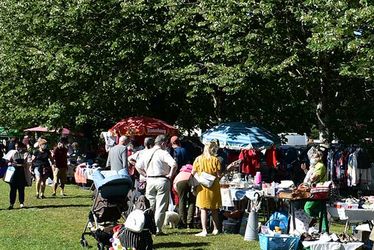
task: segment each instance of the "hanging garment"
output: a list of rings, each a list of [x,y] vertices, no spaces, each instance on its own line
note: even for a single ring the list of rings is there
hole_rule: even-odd
[[[353,152],[352,154],[350,154],[348,158],[347,175],[347,186],[350,187],[355,186],[358,184],[359,178],[357,166],[357,161],[356,156]]]
[[[275,146],[272,146],[272,147],[266,150],[265,155],[266,162],[269,167],[274,167],[274,169],[277,165],[278,160],[277,153]]]
[[[260,168],[260,162],[259,153],[254,149],[242,149],[239,155],[239,159],[241,159],[242,160],[240,165],[241,173],[245,174],[249,174],[253,176],[254,176],[256,172],[257,171],[255,170]]]
[[[361,148],[357,148],[355,152],[356,152],[357,158],[357,168],[362,169],[366,169],[370,168],[369,158],[367,153],[366,150],[365,150]]]

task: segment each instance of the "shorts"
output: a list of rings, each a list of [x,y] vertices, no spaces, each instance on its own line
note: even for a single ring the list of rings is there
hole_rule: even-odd
[[[54,168],[53,173],[53,179],[54,183],[58,183],[59,180],[60,182],[60,184],[65,184],[67,181],[67,168]]]
[[[50,177],[49,173],[51,173],[47,170],[50,168],[35,167],[34,169],[34,173],[36,178],[40,178],[42,180],[47,180],[49,176]]]
[[[34,170],[35,177],[36,177],[40,178],[41,176],[40,169],[42,168],[39,167],[35,167]]]

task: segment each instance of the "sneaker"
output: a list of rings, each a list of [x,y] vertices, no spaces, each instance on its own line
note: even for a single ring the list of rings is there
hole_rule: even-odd
[[[61,196],[66,197],[64,196],[68,196],[64,193],[61,193]]]
[[[52,195],[50,196],[55,197],[56,195],[56,193],[52,193]]]
[[[24,208],[24,204],[20,204],[20,208]]]
[[[43,195],[40,196],[41,199],[45,199],[46,197]]]
[[[219,231],[217,230],[213,230],[212,233],[212,235],[218,235],[219,233]]]
[[[205,232],[202,232],[195,234],[195,236],[202,237],[206,237],[207,235],[207,233]]]
[[[10,205],[8,208],[8,210],[12,210],[13,209],[13,205]]]

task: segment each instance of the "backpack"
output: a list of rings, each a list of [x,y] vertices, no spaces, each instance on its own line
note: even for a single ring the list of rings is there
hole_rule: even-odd
[[[138,233],[143,231],[144,227],[146,223],[146,214],[149,214],[150,207],[149,202],[145,196],[136,191],[133,191],[128,197],[130,202],[129,207],[128,214],[125,222],[124,225],[127,230]],[[152,217],[153,220],[153,214],[151,217]],[[149,226],[149,223],[146,224]]]
[[[139,233],[139,232],[143,231],[145,223],[145,218],[144,211],[140,209],[134,209],[128,216],[124,224],[125,228],[133,232]]]

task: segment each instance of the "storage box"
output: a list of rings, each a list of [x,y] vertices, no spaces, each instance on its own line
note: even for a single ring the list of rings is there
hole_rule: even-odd
[[[282,234],[278,235],[277,234],[273,235],[259,234],[259,238],[260,248],[262,250],[283,250],[287,249],[292,250],[297,250],[298,248],[300,237],[298,236],[294,236]]]

